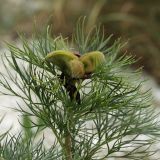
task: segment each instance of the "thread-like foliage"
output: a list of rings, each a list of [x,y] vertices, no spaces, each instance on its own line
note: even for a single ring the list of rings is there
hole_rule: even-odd
[[[16,138],[14,137],[6,143],[2,144],[1,155],[5,160],[10,160],[10,155],[14,155],[14,159],[43,159],[48,160],[52,159],[77,160],[102,160],[111,158],[134,159],[138,160],[147,158],[156,152],[152,149],[152,145],[156,142],[160,135],[160,124],[157,118],[158,114],[155,114],[150,102],[151,100],[149,92],[142,92],[141,89],[142,84],[137,77],[139,73],[138,71],[134,72],[128,71],[129,64],[136,62],[131,56],[121,56],[117,54],[122,51],[124,44],[119,40],[115,41],[111,46],[110,42],[111,36],[105,39],[105,36],[99,27],[95,27],[89,33],[85,29],[85,23],[84,19],[80,19],[77,25],[72,38],[72,43],[69,43],[68,38],[64,38],[60,36],[52,38],[49,33],[48,28],[45,34],[41,36],[36,34],[31,42],[21,36],[22,46],[19,48],[14,45],[8,44],[10,55],[5,55],[3,58],[4,65],[6,70],[6,74],[1,74],[0,85],[6,89],[0,92],[3,94],[15,96],[20,98],[29,109],[30,111],[20,104],[18,104],[18,111],[31,118],[31,122],[30,127],[45,128],[50,128],[53,132],[53,138],[55,137],[55,143],[49,151],[37,149],[31,148],[32,140],[24,144],[19,142],[20,137]],[[78,79],[76,86],[81,98],[81,104],[71,100],[67,92],[64,87],[64,83],[60,78],[60,71],[51,63],[45,62],[45,58],[48,53],[57,50],[69,50],[83,54],[90,51],[100,51],[104,53],[106,57],[106,63],[101,66],[91,75],[85,79]],[[38,123],[35,119],[39,119]],[[40,146],[44,144],[40,143]]]

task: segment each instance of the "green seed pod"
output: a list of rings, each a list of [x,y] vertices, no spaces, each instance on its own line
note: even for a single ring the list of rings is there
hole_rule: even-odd
[[[105,62],[105,57],[103,53],[99,51],[94,51],[92,52],[86,53],[80,57],[80,61],[84,64],[84,69],[86,74],[93,73],[97,67]]]
[[[69,51],[59,50],[52,52],[47,55],[45,59],[47,61],[52,63],[59,68],[62,72],[63,73],[73,78],[80,78],[84,76],[84,68],[83,64],[75,54]]]
[[[79,60],[78,60],[74,59],[76,60],[71,60],[69,63],[70,67],[69,67],[71,75],[71,77],[76,78],[82,78],[84,76],[85,72],[84,71],[84,67],[83,63]]]

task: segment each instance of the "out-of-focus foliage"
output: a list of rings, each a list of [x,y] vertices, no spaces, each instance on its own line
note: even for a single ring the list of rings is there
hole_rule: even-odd
[[[129,40],[128,45],[128,50],[138,57],[140,57],[138,66],[144,66],[145,70],[149,72],[152,75],[160,82],[160,73],[159,71],[160,67],[159,63],[160,57],[160,2],[159,0],[86,0],[81,0],[77,1],[73,0],[40,0],[36,1],[28,0],[29,1],[21,0],[7,0],[5,3],[1,0],[0,1],[0,18],[1,22],[0,27],[0,33],[4,32],[8,33],[12,33],[13,38],[17,37],[15,31],[20,31],[26,32],[29,36],[33,27],[33,23],[34,19],[35,19],[38,26],[42,26],[47,23],[53,24],[55,33],[63,33],[66,35],[70,35],[73,28],[73,25],[79,16],[87,16],[88,20],[88,29],[96,23],[103,23],[106,34],[113,34],[115,38],[120,37]]]

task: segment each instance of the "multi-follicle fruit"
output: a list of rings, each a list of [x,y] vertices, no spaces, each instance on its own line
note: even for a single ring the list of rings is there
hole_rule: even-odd
[[[62,73],[60,77],[61,80],[64,80],[64,86],[66,90],[69,94],[71,101],[75,99],[78,104],[81,104],[80,94],[76,86],[76,83],[80,83],[79,82],[79,79],[83,78],[85,79],[89,75],[94,72],[97,68],[99,66],[105,62],[105,57],[103,53],[98,51],[95,51],[83,54],[82,56],[79,54],[68,51],[61,50],[57,50],[48,54],[45,58],[45,61],[52,63],[54,65],[59,68],[59,69]],[[78,79],[78,80],[74,80],[74,79]]]
[[[72,78],[83,78],[85,75],[93,73],[99,65],[103,64],[105,61],[105,57],[103,53],[99,51],[95,51],[83,54],[82,56],[78,56],[73,53],[73,52],[61,50],[57,50],[57,51],[52,52],[48,54],[45,58],[46,61],[53,63],[53,65],[57,66],[63,74],[64,74],[71,77]]]

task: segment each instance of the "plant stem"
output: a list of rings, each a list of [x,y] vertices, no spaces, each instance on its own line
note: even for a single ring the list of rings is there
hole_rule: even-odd
[[[70,97],[71,101],[73,101],[75,99],[78,105],[79,104],[81,103],[80,97],[80,94],[77,90],[76,86],[75,85],[75,79],[74,79],[70,77],[65,76],[63,73],[62,73],[60,77],[60,78],[62,81],[63,83],[65,80],[64,86]]]
[[[74,126],[75,128],[73,121],[73,114],[71,110],[69,108],[67,111],[67,124],[65,132],[65,143],[64,141],[65,145],[66,156],[66,160],[72,160],[73,158],[72,154],[73,156],[73,152],[72,148],[73,150],[72,146],[73,148],[72,143],[72,139],[71,132],[72,134],[71,130],[73,130]]]
[[[68,132],[65,138],[65,142],[66,154],[66,160],[72,160],[72,151],[71,146],[72,148],[71,136],[69,132]]]

